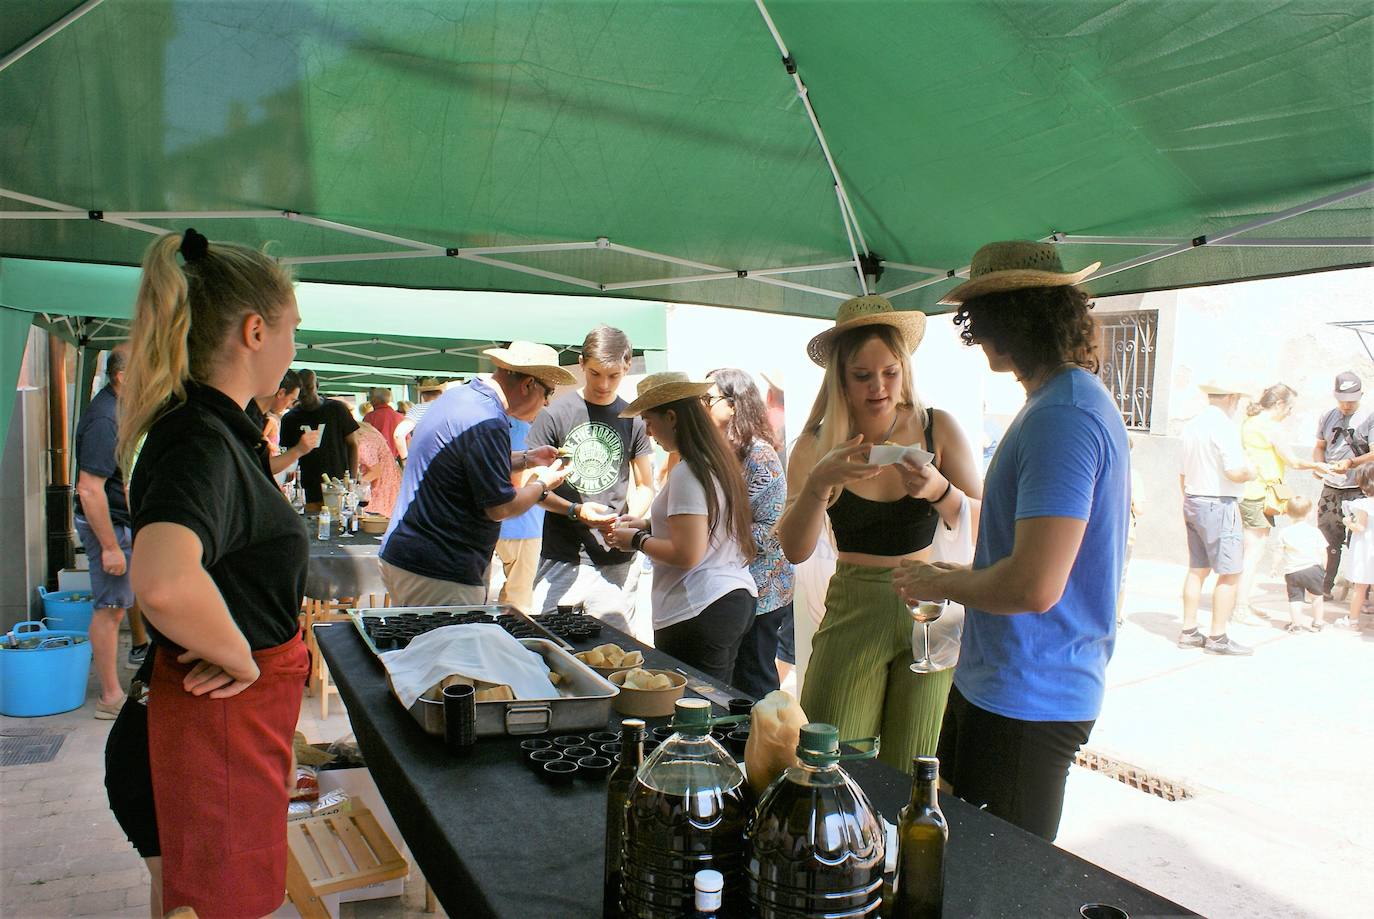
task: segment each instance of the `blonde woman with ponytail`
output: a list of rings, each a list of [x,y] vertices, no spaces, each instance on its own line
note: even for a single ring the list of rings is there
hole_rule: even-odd
[[[133,532],[133,584],[153,636],[153,646],[135,681],[148,689],[145,698],[131,698],[121,710],[106,745],[107,789],[115,816],[151,870],[153,916],[188,905],[204,917],[257,917],[273,912],[283,901],[286,861],[284,820],[292,763],[292,744],[307,668],[307,653],[296,626],[308,557],[306,529],[274,485],[262,433],[243,410],[250,400],[274,394],[294,354],[294,331],[299,319],[290,277],[276,261],[252,249],[209,241],[190,229],[158,239],[145,256],[133,323],[125,395],[121,402],[119,456],[129,476]]]
[[[953,672],[912,673],[912,621],[893,584],[893,571],[906,559],[928,559],[938,526],[957,527],[963,503],[981,498],[981,484],[968,442],[950,414],[922,406],[915,392],[909,357],[923,337],[925,318],[920,312],[897,312],[883,297],[865,296],[841,304],[835,326],[811,339],[808,355],[826,370],[823,385],[789,462],[787,506],[777,528],[785,556],[796,565],[809,560],[820,540],[834,537],[838,563],[827,590],[825,614],[813,642],[800,702],[810,720],[838,725],[842,738],[881,736],[880,758],[897,768],[909,771],[913,755],[933,755]],[[868,462],[870,447],[884,443],[917,446],[935,455],[927,464],[873,465]]]

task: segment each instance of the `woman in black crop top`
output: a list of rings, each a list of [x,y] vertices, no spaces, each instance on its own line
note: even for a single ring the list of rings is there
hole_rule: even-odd
[[[803,433],[796,443],[788,471],[788,506],[778,526],[784,552],[796,564],[810,558],[820,539],[833,537],[839,561],[826,593],[826,613],[814,640],[800,701],[810,720],[836,724],[844,738],[881,736],[881,760],[907,771],[914,755],[933,755],[953,670],[921,675],[910,672],[912,619],[891,583],[894,569],[905,559],[926,557],[939,525],[957,526],[963,502],[979,500],[982,486],[968,442],[950,414],[922,407],[915,395],[909,357],[923,337],[924,314],[897,311],[882,297],[866,296],[842,304],[834,328],[815,337],[807,348],[812,360],[826,368],[823,384]],[[933,464],[876,467],[867,462],[870,446],[887,442],[919,446],[936,455]]]
[[[134,468],[130,479],[134,537],[131,577],[155,642],[137,678],[148,694],[125,704],[106,743],[107,787],[114,814],[150,868],[154,915],[188,905],[205,917],[256,917],[274,912],[284,898],[286,851],[284,815],[292,769],[292,742],[309,660],[297,623],[309,553],[305,528],[275,485],[260,430],[243,409],[255,397],[274,393],[294,353],[294,331],[299,319],[290,277],[275,261],[250,248],[214,243],[191,230],[157,240],[145,257],[131,334],[131,354],[120,422],[120,462]]]

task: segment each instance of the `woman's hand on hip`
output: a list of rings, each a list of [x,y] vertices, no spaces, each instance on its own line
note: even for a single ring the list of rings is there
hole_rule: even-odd
[[[191,670],[183,680],[183,689],[195,696],[209,695],[211,699],[224,699],[237,695],[253,684],[261,674],[255,662],[250,658],[245,668],[236,667],[228,669],[220,665],[199,658],[192,652],[185,652],[177,658],[183,664],[195,662]]]

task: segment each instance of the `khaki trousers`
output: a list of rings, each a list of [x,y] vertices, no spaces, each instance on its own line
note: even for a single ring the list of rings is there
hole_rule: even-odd
[[[431,578],[404,570],[379,559],[382,580],[391,598],[392,605],[396,607],[459,606],[482,605],[486,603],[487,593],[486,585],[471,585]]]
[[[534,582],[539,562],[542,538],[523,539],[499,539],[495,548],[495,557],[500,563],[505,577],[499,593],[499,602],[508,604],[527,614],[533,612],[532,603]]]

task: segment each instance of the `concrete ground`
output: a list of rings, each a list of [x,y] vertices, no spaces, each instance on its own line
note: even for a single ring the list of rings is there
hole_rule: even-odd
[[[1088,749],[1186,787],[1193,797],[1172,803],[1080,767],[1071,770],[1059,845],[1209,917],[1335,917],[1367,913],[1374,855],[1374,799],[1365,793],[1364,774],[1374,755],[1374,635],[1329,627],[1323,633],[1290,635],[1277,625],[1233,626],[1232,637],[1257,649],[1251,658],[1223,658],[1175,647],[1183,566],[1137,560],[1129,573],[1126,605],[1104,709]],[[84,708],[43,719],[0,718],[0,732],[31,727],[66,734],[62,748],[51,764],[0,768],[0,915],[22,919],[73,916],[147,916],[147,876],[107,809],[103,786],[103,745],[109,722],[94,721],[90,699]],[[404,898],[343,905],[343,917],[422,916],[424,880],[413,870]],[[348,721],[335,699],[328,720],[319,719],[318,699],[306,698],[299,727],[312,742],[347,736]],[[1285,607],[1280,584],[1262,580],[1255,606],[1281,613]]]

